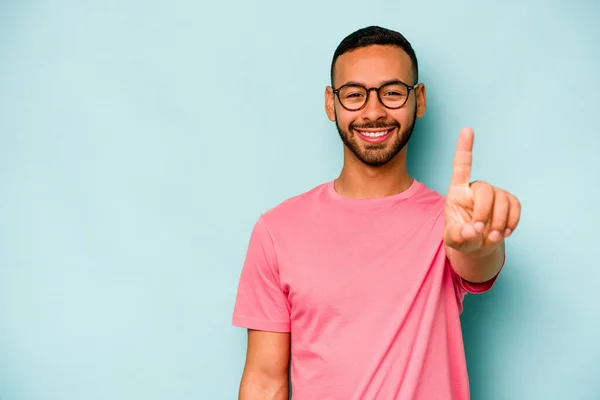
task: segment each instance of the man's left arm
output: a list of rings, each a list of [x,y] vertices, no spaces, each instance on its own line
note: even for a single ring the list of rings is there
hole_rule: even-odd
[[[444,205],[445,226],[444,231],[444,243],[447,256],[455,272],[466,281],[473,283],[480,283],[490,281],[499,273],[505,263],[505,239],[511,235],[519,223],[521,212],[521,204],[515,196],[507,191],[481,181],[470,182],[473,155],[472,155],[474,136],[472,129],[466,128],[460,132],[454,161],[452,179]]]
[[[499,246],[488,254],[475,254],[463,253],[446,246],[446,253],[453,268],[456,273],[465,280],[472,283],[480,283],[487,282],[497,276],[504,265],[505,257],[505,244],[503,241]]]

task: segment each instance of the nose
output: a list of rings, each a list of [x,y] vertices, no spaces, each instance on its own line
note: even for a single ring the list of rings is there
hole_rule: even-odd
[[[381,118],[385,118],[386,114],[385,106],[381,103],[378,97],[376,89],[372,89],[369,94],[367,101],[363,109],[362,115],[364,119],[375,121]]]

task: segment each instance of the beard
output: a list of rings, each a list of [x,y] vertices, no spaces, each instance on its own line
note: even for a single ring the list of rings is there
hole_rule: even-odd
[[[336,126],[341,139],[347,148],[363,163],[372,167],[380,167],[386,164],[394,158],[408,143],[414,129],[416,118],[416,109],[409,125],[404,130],[396,120],[361,124],[350,124],[347,131],[343,130],[338,124],[337,118],[336,121]],[[361,129],[372,129],[397,128],[395,135],[389,138],[386,143],[376,144],[359,144],[360,139],[355,136],[354,129],[360,130]],[[387,143],[389,141],[394,141],[391,145]]]

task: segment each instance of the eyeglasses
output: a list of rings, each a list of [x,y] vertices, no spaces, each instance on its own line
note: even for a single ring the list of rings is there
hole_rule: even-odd
[[[401,81],[388,82],[379,87],[368,88],[362,85],[352,83],[341,86],[337,89],[333,89],[333,93],[337,96],[342,106],[349,111],[356,111],[360,110],[367,104],[369,95],[372,90],[376,90],[379,101],[388,109],[398,109],[405,105],[411,91],[417,88],[419,84],[410,86]]]

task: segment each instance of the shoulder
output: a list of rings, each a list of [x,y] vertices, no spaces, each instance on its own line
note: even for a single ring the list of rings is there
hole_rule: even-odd
[[[417,182],[419,189],[411,199],[411,203],[416,207],[422,211],[429,213],[437,214],[442,213],[445,201],[445,197],[436,190],[432,188],[421,182]]]
[[[329,181],[318,185],[306,191],[285,200],[271,208],[266,210],[261,214],[259,219],[266,225],[271,227],[280,225],[294,223],[299,219],[304,219],[310,216],[315,210],[320,209],[323,204],[327,201],[327,188]]]

